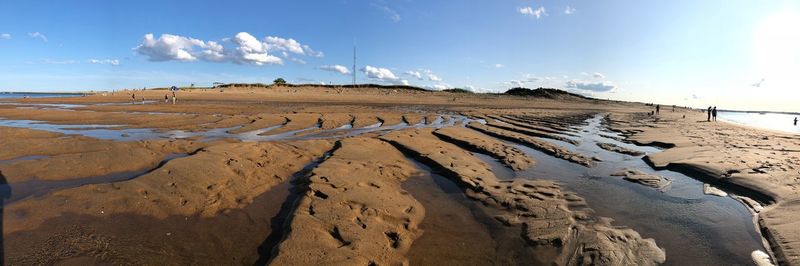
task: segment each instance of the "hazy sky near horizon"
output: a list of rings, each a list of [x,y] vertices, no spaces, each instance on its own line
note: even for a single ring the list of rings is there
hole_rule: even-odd
[[[694,106],[716,105],[726,109],[800,111],[800,2],[788,0],[677,0],[673,1],[559,0],[528,1],[514,0],[450,0],[428,1],[414,0],[244,1],[207,2],[201,1],[46,1],[0,1],[0,91],[53,91],[102,90],[195,84],[208,87],[213,82],[270,82],[280,76],[293,83],[351,83],[353,45],[358,47],[357,76],[360,83],[408,84],[437,89],[454,87],[500,92],[514,86],[561,88],[595,97]]]

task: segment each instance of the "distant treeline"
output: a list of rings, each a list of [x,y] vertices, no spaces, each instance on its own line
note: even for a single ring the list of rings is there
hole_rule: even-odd
[[[285,83],[275,84],[253,83],[229,83],[216,85],[211,88],[266,88],[264,89],[281,87],[296,88],[303,87],[336,89],[349,88],[369,88],[399,90],[408,90],[424,92],[435,92],[435,90],[431,90],[420,87],[405,85],[359,84],[336,85],[316,84],[297,84]],[[561,99],[592,99],[585,96],[558,89],[550,88],[542,88],[532,89],[521,87],[516,87],[501,93],[486,93],[496,95],[509,95],[531,97],[538,98]],[[440,91],[452,93],[476,93],[462,88],[448,88]],[[207,89],[210,87],[183,87],[179,89]],[[162,90],[167,88],[152,88],[155,90]]]
[[[421,91],[431,91],[426,89],[418,87],[405,85],[391,85],[369,84],[358,84],[354,85],[350,84],[346,85],[334,85],[312,84],[292,84],[288,83],[284,84],[274,84],[252,83],[232,83],[228,84],[217,85],[216,88],[226,88],[249,87],[271,88],[274,87],[288,87],[292,88],[297,87],[328,88],[334,89],[343,88],[368,88],[391,89],[399,89]]]
[[[590,98],[578,94],[572,93],[562,90],[551,88],[543,88],[531,89],[520,87],[516,87],[506,91],[505,94],[511,95],[524,96],[529,96],[533,97],[542,98],[559,99],[567,97],[573,97],[583,99],[588,99]]]

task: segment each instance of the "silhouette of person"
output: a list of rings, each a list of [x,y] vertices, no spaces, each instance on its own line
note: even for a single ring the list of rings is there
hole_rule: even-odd
[[[797,126],[798,120],[798,119],[796,116],[794,119],[794,126]]]
[[[707,110],[707,121],[711,122],[709,121],[711,121],[711,116],[712,108],[710,105]]]
[[[656,105],[656,109],[655,113],[658,114],[659,114],[660,109],[660,105]]]
[[[717,115],[717,109],[715,105],[712,110],[712,113],[713,121],[716,121]]]

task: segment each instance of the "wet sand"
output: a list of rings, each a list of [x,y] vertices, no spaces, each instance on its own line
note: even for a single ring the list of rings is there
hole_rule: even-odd
[[[511,96],[373,89],[279,88],[180,91],[178,105],[159,102],[130,103],[130,90],[84,97],[29,99],[0,103],[0,171],[3,179],[3,262],[17,264],[155,264],[332,264],[570,264],[750,264],[751,251],[765,251],[783,264],[797,264],[798,233],[793,222],[798,210],[795,190],[800,142],[797,137],[728,125],[694,122],[702,114],[685,111],[654,117],[644,115],[649,109],[639,104],[578,99],[541,99]],[[135,92],[149,99],[163,98],[164,91]],[[725,153],[724,159],[710,161],[712,151]],[[720,191],[705,194],[712,186]]]

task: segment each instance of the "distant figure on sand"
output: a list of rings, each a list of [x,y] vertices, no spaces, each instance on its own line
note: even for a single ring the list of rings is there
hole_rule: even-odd
[[[660,109],[660,105],[656,105],[656,109],[655,114],[659,114]]]
[[[135,94],[134,92],[132,95],[132,104],[135,104],[136,99]]]
[[[707,110],[707,121],[710,122],[711,120],[711,116],[712,108],[710,105]]]
[[[165,103],[168,103],[169,101],[168,94],[165,94],[165,98],[163,99],[165,99]]]
[[[796,116],[794,119],[794,126],[797,126],[798,120],[798,119]]]
[[[717,109],[715,105],[712,110],[712,113],[713,121],[716,121],[717,115]]]
[[[176,104],[176,96],[175,92],[173,92],[172,97],[172,101],[173,105]]]

